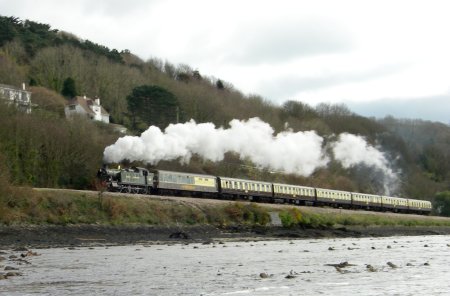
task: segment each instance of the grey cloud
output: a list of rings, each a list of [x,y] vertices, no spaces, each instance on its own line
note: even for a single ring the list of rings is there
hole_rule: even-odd
[[[271,98],[277,99],[277,95],[282,91],[293,99],[296,99],[293,96],[299,92],[326,88],[342,84],[368,81],[382,77],[389,76],[404,70],[410,66],[407,64],[399,63],[397,64],[385,65],[362,72],[357,72],[341,74],[335,74],[316,77],[305,77],[307,78],[293,76],[280,78],[276,80],[266,81],[261,84],[261,92],[266,94]]]
[[[404,99],[386,98],[371,102],[345,102],[352,111],[364,116],[382,118],[386,116],[391,115],[398,118],[421,119],[445,123],[450,125],[450,115],[448,111],[450,110],[450,94],[446,95],[416,98]]]
[[[289,21],[282,23],[273,24],[251,25],[243,28],[243,31],[238,34],[237,39],[229,41],[234,45],[225,59],[229,62],[252,64],[277,62],[282,61],[288,61],[294,58],[317,55],[327,53],[332,53],[350,51],[353,46],[353,42],[350,36],[346,31],[335,24],[330,23],[326,21],[314,20],[309,21]]]

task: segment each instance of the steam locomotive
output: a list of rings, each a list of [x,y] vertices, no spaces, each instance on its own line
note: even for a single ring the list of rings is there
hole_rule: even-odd
[[[121,169],[110,169],[103,167],[98,172],[97,176],[106,187],[108,191],[141,194],[178,195],[207,197],[229,199],[245,199],[255,201],[289,203],[298,205],[321,206],[328,206],[340,208],[359,209],[378,211],[388,211],[402,213],[411,213],[428,215],[431,211],[432,205],[429,201],[343,191],[295,185],[283,184],[208,175],[160,170],[148,170],[144,168],[136,167]]]

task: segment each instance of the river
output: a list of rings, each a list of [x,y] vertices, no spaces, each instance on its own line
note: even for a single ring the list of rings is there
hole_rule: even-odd
[[[223,242],[211,244],[138,245],[98,247],[37,249],[38,256],[25,257],[31,264],[19,265],[20,261],[3,260],[0,265],[17,267],[22,275],[0,280],[0,295],[450,295],[450,236],[416,236],[410,237],[324,239],[236,242]],[[18,251],[3,250],[5,259],[12,254],[21,255]],[[350,265],[336,268],[326,264],[336,264],[347,261]],[[366,268],[368,263],[374,268]]]

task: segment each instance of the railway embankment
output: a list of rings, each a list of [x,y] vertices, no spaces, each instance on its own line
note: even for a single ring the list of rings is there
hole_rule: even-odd
[[[149,243],[209,242],[231,240],[252,240],[290,238],[315,238],[414,235],[450,234],[450,218],[350,210],[325,208],[303,207],[281,204],[269,204],[185,197],[152,196],[55,189],[24,190],[22,196],[17,196],[13,203],[1,206],[0,245],[39,247]]]

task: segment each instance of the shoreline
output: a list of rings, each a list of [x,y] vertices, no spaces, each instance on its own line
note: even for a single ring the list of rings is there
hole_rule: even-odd
[[[78,225],[42,225],[0,226],[0,249],[16,248],[20,247],[35,248],[83,247],[146,244],[204,243],[204,244],[227,241],[251,241],[297,239],[345,238],[354,237],[380,237],[434,235],[450,235],[450,226],[358,226],[307,228],[298,227],[286,228],[275,226],[254,226],[240,225],[224,227],[218,227],[211,225],[181,226],[119,225],[121,226],[107,225],[76,224]]]

